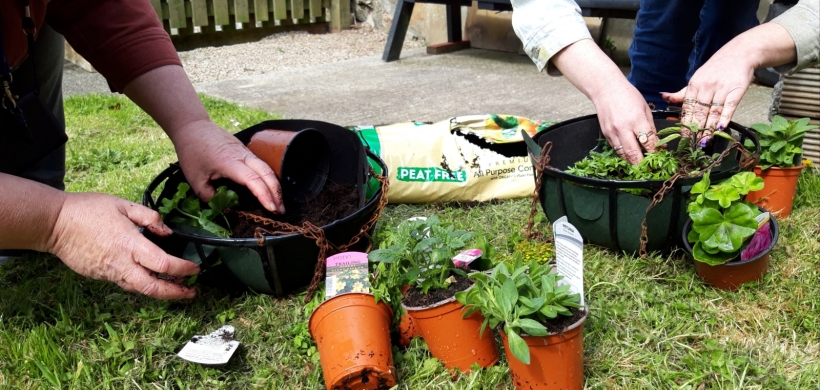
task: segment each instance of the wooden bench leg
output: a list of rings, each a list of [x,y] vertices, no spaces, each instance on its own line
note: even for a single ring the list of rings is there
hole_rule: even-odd
[[[386,62],[394,61],[399,59],[403,44],[409,24],[415,2],[411,0],[398,0],[392,23],[382,59]]]
[[[445,43],[427,46],[427,54],[435,55],[436,54],[443,54],[465,49],[470,48],[470,42],[462,39],[461,16],[461,8],[462,4],[458,3],[452,4],[445,4],[448,36],[448,42]]]

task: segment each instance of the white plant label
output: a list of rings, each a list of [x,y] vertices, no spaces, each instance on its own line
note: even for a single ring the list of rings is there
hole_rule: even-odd
[[[191,338],[177,355],[181,358],[188,361],[205,365],[219,365],[226,364],[238,347],[241,342],[234,340],[235,331],[233,326],[226,325],[207,335],[197,335]]]
[[[574,226],[569,223],[565,215],[554,222],[553,228],[555,247],[557,271],[564,278],[557,283],[569,285],[571,292],[580,294],[580,304],[585,305],[583,278],[583,238]]]

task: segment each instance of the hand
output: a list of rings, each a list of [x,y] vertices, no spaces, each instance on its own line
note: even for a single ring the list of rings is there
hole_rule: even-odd
[[[180,277],[196,274],[200,268],[194,263],[168,255],[138,232],[137,226],[142,226],[159,236],[171,235],[171,230],[162,222],[158,213],[145,207],[113,196],[91,193],[67,194],[47,244],[47,251],[56,255],[70,268],[80,274],[95,279],[113,282],[126,290],[161,299],[193,298],[196,290],[156,278],[157,273]]]
[[[705,128],[710,131],[726,129],[738,105],[748,88],[753,77],[754,67],[748,63],[735,58],[721,58],[726,56],[719,52],[695,72],[688,85],[676,93],[662,93],[662,98],[671,103],[682,104],[682,124],[697,123],[700,128]]]
[[[651,111],[641,94],[629,83],[625,81],[611,86],[600,94],[590,96],[596,109],[603,134],[619,156],[634,164],[639,163],[643,158],[642,146],[648,152],[654,152],[658,140]]]
[[[262,206],[271,212],[285,213],[280,184],[274,172],[267,164],[257,157],[235,137],[208,120],[194,122],[175,132],[174,143],[183,173],[191,186],[200,199],[207,201],[216,193],[210,181],[221,178],[227,178],[247,187],[257,198]]]

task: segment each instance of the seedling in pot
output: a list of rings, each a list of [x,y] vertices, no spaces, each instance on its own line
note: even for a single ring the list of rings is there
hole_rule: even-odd
[[[761,148],[759,165],[764,170],[773,167],[778,167],[782,168],[793,167],[800,164],[800,160],[795,157],[803,153],[802,147],[804,135],[809,131],[819,127],[815,125],[809,125],[810,118],[804,118],[797,120],[789,121],[780,116],[774,116],[770,125],[764,123],[754,124],[751,126],[757,133]],[[747,148],[752,142],[747,140],[746,144]]]
[[[515,264],[500,263],[492,271],[490,275],[483,273],[473,273],[469,277],[475,281],[473,288],[456,294],[456,299],[466,307],[464,318],[469,316],[479,309],[485,318],[481,326],[482,333],[487,327],[493,329],[501,325],[508,339],[510,349],[515,358],[526,364],[530,364],[530,350],[521,335],[545,336],[550,333],[545,324],[560,318],[573,316],[571,308],[581,308],[579,294],[571,294],[569,285],[559,285],[562,276],[552,272],[552,266],[535,262],[524,265],[519,254]]]
[[[744,172],[733,175],[729,180],[710,186],[709,172],[707,171],[701,180],[692,187],[691,193],[694,198],[687,208],[689,215],[693,222],[687,237],[688,241],[693,244],[692,253],[695,260],[711,265],[720,265],[739,257],[741,251],[758,229],[758,223],[756,219],[761,213],[755,205],[742,199],[748,192],[763,189],[763,180],[757,177],[751,172]]]
[[[409,285],[417,287],[424,295],[431,290],[447,289],[454,280],[454,275],[466,276],[466,272],[453,264],[452,257],[474,237],[474,233],[456,229],[450,224],[442,223],[438,217],[432,216],[425,219],[408,220],[401,223],[395,231],[386,231],[379,249],[372,251],[367,258],[375,263],[373,293],[378,299],[389,302],[396,312],[401,313],[399,302],[401,295],[401,287]]]
[[[191,187],[186,183],[180,183],[172,199],[162,199],[162,205],[158,209],[163,221],[167,216],[172,216],[169,222],[204,229],[220,237],[227,238],[231,236],[230,224],[223,213],[226,209],[239,205],[237,193],[224,186],[219,187],[216,193],[208,202],[209,209],[203,209],[197,195],[186,195]],[[218,224],[224,221],[225,227]]]

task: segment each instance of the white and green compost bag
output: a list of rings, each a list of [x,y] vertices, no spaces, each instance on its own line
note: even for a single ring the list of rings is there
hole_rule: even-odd
[[[382,158],[388,167],[390,187],[388,197],[390,203],[419,203],[445,201],[488,201],[494,199],[507,199],[531,196],[534,190],[533,168],[526,151],[521,134],[522,129],[532,136],[547,127],[552,122],[540,122],[516,116],[489,114],[457,117],[435,123],[410,122],[379,126],[359,126],[354,128],[365,146]]]

